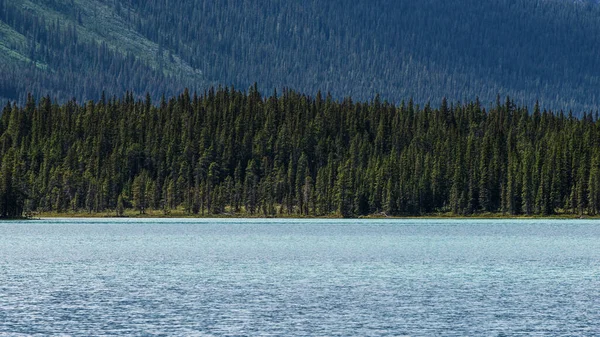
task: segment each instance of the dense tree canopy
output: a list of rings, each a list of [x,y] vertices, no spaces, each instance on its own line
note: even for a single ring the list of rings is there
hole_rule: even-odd
[[[24,106],[6,105],[0,120],[0,216],[13,216],[23,211],[112,211],[122,215],[125,208],[136,209],[142,213],[152,210],[184,210],[190,214],[321,215],[357,216],[370,214],[413,215],[447,212],[463,215],[490,212],[510,214],[551,214],[555,213],[596,214],[600,211],[600,122],[596,115],[586,114],[581,118],[544,111],[537,105],[531,111],[505,98],[486,108],[476,101],[464,104],[451,104],[444,99],[439,107],[417,105],[410,101],[395,105],[376,97],[368,102],[355,102],[351,99],[335,100],[329,95],[306,96],[290,90],[264,98],[254,85],[247,93],[228,88],[212,89],[200,95],[185,93],[154,103],[150,97],[138,101],[131,95],[79,104],[71,100],[61,106],[44,97],[37,104],[31,95]]]
[[[367,101],[377,93],[394,104],[410,97],[421,104],[447,97],[453,101],[480,98],[485,106],[494,102],[496,95],[509,96],[518,104],[532,106],[537,99],[544,107],[581,112],[596,108],[600,102],[597,90],[600,86],[600,7],[587,1],[555,0],[354,0],[249,0],[245,1],[183,0],[0,0],[0,96],[24,103],[28,92],[65,102],[73,97],[84,103],[88,99],[98,100],[104,90],[111,96],[130,90],[139,99],[148,91],[153,99],[179,94],[185,87],[202,90],[218,83],[246,88],[256,81],[264,93],[287,87],[303,92],[330,91],[336,100],[345,96]]]

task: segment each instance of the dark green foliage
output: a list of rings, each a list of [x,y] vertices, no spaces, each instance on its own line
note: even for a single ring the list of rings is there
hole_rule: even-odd
[[[600,6],[573,0],[354,0],[221,1],[207,0],[80,0],[72,2],[51,0],[0,0],[0,103],[2,97],[25,102],[27,92],[50,96],[64,102],[75,96],[80,102],[99,99],[104,89],[110,97],[131,90],[137,97],[149,92],[154,100],[176,94],[186,87],[203,90],[211,84],[221,83],[245,88],[258,81],[263,92],[286,87],[305,92],[330,91],[336,99],[348,95],[358,99],[369,99],[377,93],[392,103],[411,96],[420,104],[446,96],[455,101],[479,97],[486,107],[500,93],[523,105],[533,104],[537,98],[547,108],[582,111],[596,109],[600,101],[600,59],[597,54],[600,43]],[[388,126],[375,121],[377,151],[389,151],[380,140],[389,133]],[[491,190],[482,198],[498,198],[501,191]],[[477,186],[488,181],[484,178],[466,182]],[[467,204],[480,196],[470,195]]]
[[[600,120],[587,113],[581,119],[540,110],[537,105],[532,115],[509,99],[486,110],[477,101],[466,104],[448,104],[445,99],[439,108],[417,106],[411,102],[394,105],[376,98],[370,102],[335,101],[330,95],[311,97],[288,90],[264,99],[253,85],[247,93],[225,88],[192,95],[188,92],[154,105],[150,98],[136,101],[132,95],[80,105],[72,101],[58,106],[45,97],[36,103],[31,95],[23,107],[7,104],[0,119],[0,217],[18,216],[24,211],[55,211],[84,210],[90,212],[114,211],[121,216],[127,207],[142,213],[152,210],[162,210],[168,215],[174,208],[199,215],[238,213],[266,216],[281,214],[318,216],[331,215],[350,217],[372,214],[417,215],[444,212],[465,215],[481,213],[532,214],[548,215],[555,213],[600,214]]]
[[[3,154],[0,170],[0,218],[14,218],[22,216],[25,198],[25,195],[19,183],[21,172],[18,171],[14,149],[10,148],[7,152]]]
[[[121,195],[120,194],[117,200],[117,208],[116,210],[117,216],[123,216],[125,211],[124,201],[123,200],[123,196]]]

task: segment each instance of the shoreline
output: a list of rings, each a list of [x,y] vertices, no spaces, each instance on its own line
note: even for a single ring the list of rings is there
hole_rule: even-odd
[[[340,216],[333,215],[323,216],[299,215],[282,215],[266,216],[263,214],[258,214],[252,215],[243,213],[229,214],[208,214],[204,215],[190,214],[183,212],[175,212],[166,215],[161,212],[152,212],[145,214],[140,214],[136,212],[127,212],[122,216],[118,216],[113,212],[90,213],[88,212],[67,212],[63,213],[49,212],[39,212],[27,217],[7,219],[2,219],[1,221],[35,220],[44,219],[78,218],[115,219],[313,219],[317,220],[322,219],[359,219],[386,220],[433,219],[463,219],[467,220],[471,219],[520,220],[600,220],[600,215],[591,216],[587,215],[582,216],[574,214],[534,215],[508,215],[500,213],[486,213],[470,215],[458,215],[447,213],[439,213],[422,215],[404,216],[388,216],[377,214],[345,218]]]

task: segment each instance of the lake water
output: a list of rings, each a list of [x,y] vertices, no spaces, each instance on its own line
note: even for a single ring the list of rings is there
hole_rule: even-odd
[[[0,335],[124,335],[241,336],[340,336],[507,335],[587,336],[600,334],[600,221],[499,220],[184,220],[61,219],[23,222],[0,222]]]

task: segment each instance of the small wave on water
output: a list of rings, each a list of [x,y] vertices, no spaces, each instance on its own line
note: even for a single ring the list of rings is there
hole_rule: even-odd
[[[600,333],[600,227],[594,221],[490,220],[242,220],[190,220],[51,219],[42,221],[0,223],[0,336],[98,335],[252,336],[256,335],[317,336],[512,335],[553,335],[588,336]]]

